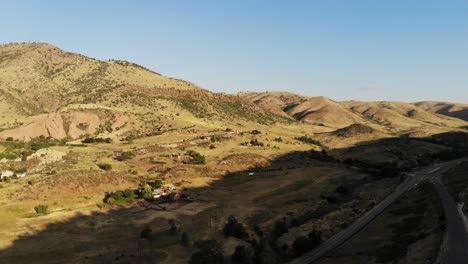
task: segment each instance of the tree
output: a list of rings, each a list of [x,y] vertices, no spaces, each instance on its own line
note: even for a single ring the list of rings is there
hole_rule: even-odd
[[[126,152],[122,152],[121,155],[121,160],[128,160],[136,156],[135,155],[133,152],[129,151],[124,151]]]
[[[48,210],[48,205],[37,205],[39,206],[35,206],[34,209],[37,212],[35,213],[42,214],[47,214]]]
[[[188,161],[184,161],[185,163],[194,164],[206,164],[206,161],[205,156],[204,156],[199,153],[195,151],[187,151],[187,153],[186,154],[190,156],[190,159]]]
[[[150,186],[147,184],[145,184],[141,191],[142,195],[142,198],[146,200],[153,200],[154,198],[152,192],[151,186]]]
[[[323,242],[321,235],[321,232],[316,230],[313,230],[309,233],[308,238],[313,248],[317,247],[319,245]]]
[[[131,200],[135,200],[135,195],[134,191],[130,189],[126,189],[125,191],[124,189],[123,196],[124,197],[128,200],[133,201]]]
[[[215,240],[203,240],[195,242],[195,245],[199,250],[192,254],[189,264],[223,264],[224,260],[224,252],[222,246]]]
[[[112,170],[112,165],[110,164],[104,163],[100,163],[102,164],[98,164],[98,167],[103,170],[108,171]]]
[[[235,237],[240,239],[248,237],[248,235],[243,225],[240,222],[239,224],[238,220],[232,215],[228,217],[228,221],[224,227],[223,232],[226,237],[230,236]]]
[[[190,240],[189,235],[185,232],[183,232],[181,236],[181,245],[185,247],[189,247],[190,245]]]
[[[146,239],[150,239],[152,234],[152,229],[148,228],[146,228],[142,230],[140,234],[140,238]]]
[[[96,142],[95,138],[89,137],[85,138],[83,141],[82,139],[82,143],[88,143],[86,144],[94,143]]]
[[[174,219],[170,219],[168,222],[170,227],[169,230],[169,231],[171,235],[175,235],[176,234],[178,230],[177,223]]]
[[[278,239],[280,237],[288,231],[288,226],[285,221],[276,221],[274,226],[273,233]]]
[[[310,243],[309,239],[307,237],[303,236],[299,237],[293,242],[293,243],[292,247],[296,255],[299,256],[307,252],[313,248]]]
[[[232,263],[239,264],[251,264],[253,263],[252,256],[252,252],[246,247],[242,245],[238,245],[235,249],[235,251],[231,257],[232,261]]]

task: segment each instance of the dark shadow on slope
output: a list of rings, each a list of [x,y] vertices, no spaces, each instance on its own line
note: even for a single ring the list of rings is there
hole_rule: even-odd
[[[274,263],[266,260],[285,261],[295,256],[292,247],[279,244],[278,239],[291,228],[299,227],[313,219],[321,218],[339,209],[345,204],[360,198],[359,194],[380,179],[388,177],[398,177],[400,172],[430,163],[439,158],[450,158],[468,153],[466,147],[459,147],[461,143],[454,143],[452,135],[437,135],[428,139],[395,138],[367,142],[351,148],[334,150],[329,153],[337,156],[368,148],[376,148],[383,152],[388,152],[398,158],[393,162],[376,162],[354,158],[338,161],[325,152],[310,151],[289,153],[276,158],[267,165],[255,167],[245,171],[230,173],[206,187],[191,190],[197,202],[186,206],[206,206],[203,212],[192,213],[178,209],[172,210],[170,205],[165,212],[148,210],[137,205],[96,212],[89,215],[79,214],[69,219],[48,224],[43,230],[32,230],[26,234],[21,235],[7,248],[0,251],[0,263],[159,263],[167,257],[166,251],[173,253],[179,258],[188,258],[195,249],[191,247],[187,248],[180,245],[181,231],[190,230],[193,241],[203,238],[220,238],[221,228],[225,222],[226,217],[222,213],[230,210],[225,206],[235,206],[236,202],[228,201],[232,197],[248,210],[249,204],[253,206],[263,206],[263,210],[255,211],[243,221],[249,233],[248,243],[253,248],[254,254],[253,259],[260,263]],[[341,171],[350,176],[343,182],[340,177],[328,183],[327,187],[315,192],[310,192],[318,182],[314,181],[314,175],[300,175],[303,168],[322,168],[326,170]],[[439,139],[454,148],[445,148],[435,153],[418,153],[410,163],[401,161],[411,156],[404,153],[416,141]],[[262,190],[262,194],[242,203],[242,191],[255,190],[256,186],[265,186],[268,181],[271,189]],[[180,231],[174,235],[169,232],[168,217],[174,217],[183,224]],[[283,180],[291,174],[299,174],[302,180],[296,180],[289,185],[275,186],[275,181]],[[141,239],[140,234],[148,225],[152,228],[153,234],[150,239]],[[456,136],[464,145],[468,140],[468,134]],[[361,208],[352,214],[356,218],[368,208]],[[295,207],[305,208],[301,211],[286,211]],[[343,222],[339,228],[345,228],[348,223]],[[394,148],[400,148],[401,153],[394,152]],[[307,210],[307,205],[313,209]],[[427,143],[436,146],[441,147],[432,143]]]

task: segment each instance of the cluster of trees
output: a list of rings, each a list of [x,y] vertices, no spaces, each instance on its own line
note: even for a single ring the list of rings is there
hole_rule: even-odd
[[[184,163],[189,164],[206,164],[206,161],[205,156],[195,151],[191,150],[190,150],[185,153],[190,157],[188,159],[184,160]]]
[[[112,139],[110,138],[91,137],[86,137],[86,138],[82,140],[82,143],[88,144],[97,143],[112,143]]]
[[[244,224],[239,223],[237,219],[233,216],[232,215],[228,217],[228,221],[224,227],[223,230],[224,235],[227,237],[231,236],[236,238],[243,239],[248,237],[248,235],[243,225]]]
[[[320,245],[323,241],[321,236],[321,232],[314,230],[310,232],[308,236],[301,236],[296,239],[293,244],[292,247],[296,255],[299,256],[311,250]]]
[[[319,141],[312,138],[308,136],[302,136],[298,137],[293,138],[304,143],[316,145],[322,148],[323,149],[328,149],[328,147],[323,144]]]
[[[123,160],[128,160],[136,156],[132,151],[124,151],[126,152],[122,152],[121,155],[120,160],[125,161]]]
[[[264,145],[264,143],[259,141],[259,140],[255,138],[256,139],[252,139],[250,142],[251,145],[254,146],[258,146],[263,147]]]
[[[389,178],[399,176],[402,170],[397,163],[393,162],[378,162],[380,163],[372,162],[368,162],[356,159],[346,159],[342,162],[348,165],[355,166],[360,168],[360,172],[369,174],[377,178]]]
[[[122,205],[122,204],[134,202],[137,198],[134,191],[130,189],[127,189],[123,191],[118,191],[108,194],[104,199],[104,203],[110,204],[113,205]]]

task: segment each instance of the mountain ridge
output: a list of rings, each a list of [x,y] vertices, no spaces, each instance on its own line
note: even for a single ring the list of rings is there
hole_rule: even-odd
[[[250,126],[280,122],[296,122],[310,126],[309,130],[320,132],[331,131],[357,124],[363,124],[383,133],[398,133],[426,127],[439,132],[466,126],[466,122],[462,120],[466,109],[463,105],[452,104],[451,111],[433,104],[420,102],[413,104],[398,102],[366,102],[352,101],[338,102],[324,96],[304,96],[288,92],[243,92],[236,95],[213,93],[190,82],[167,77],[134,63],[117,60],[101,61],[78,54],[65,51],[46,43],[14,43],[0,46],[0,119],[0,137],[12,137],[16,139],[28,140],[37,136],[60,138],[67,137],[76,138],[102,131],[102,127],[111,127],[115,119],[124,115],[128,120],[126,128],[118,132],[113,131],[114,136],[127,136],[132,133],[143,134],[155,134],[153,124],[180,126],[224,127],[230,124],[244,124]],[[55,124],[59,127],[60,132],[35,132],[46,131]],[[34,132],[28,132],[26,126],[35,127]],[[76,126],[87,126],[89,129],[79,130]],[[57,118],[50,118],[53,114]]]

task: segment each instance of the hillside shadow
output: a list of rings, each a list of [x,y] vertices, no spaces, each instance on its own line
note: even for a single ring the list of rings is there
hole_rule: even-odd
[[[426,155],[418,157],[411,163],[404,166],[397,166],[393,163],[365,162],[358,159],[342,161],[337,160],[325,152],[305,151],[284,154],[270,161],[267,165],[254,167],[245,171],[230,173],[215,181],[209,186],[191,190],[197,202],[190,204],[180,204],[173,209],[170,205],[164,210],[149,210],[137,204],[130,206],[120,207],[95,211],[89,214],[78,214],[67,219],[50,223],[38,230],[32,227],[28,233],[18,235],[11,245],[0,251],[0,263],[161,263],[166,257],[166,253],[159,249],[168,248],[178,256],[183,258],[189,256],[193,249],[182,247],[180,243],[180,233],[173,235],[167,232],[169,228],[167,218],[180,218],[194,229],[207,229],[210,219],[196,220],[197,214],[180,213],[180,208],[192,208],[193,204],[204,206],[209,210],[210,204],[217,203],[202,195],[210,191],[228,191],[238,187],[240,183],[252,181],[258,172],[279,172],[286,174],[291,170],[308,167],[320,167],[358,170],[362,173],[370,176],[363,182],[384,177],[395,177],[399,172],[430,163],[442,156],[440,155]],[[441,144],[444,139],[451,141],[445,145],[456,146],[460,144],[453,144],[453,135],[443,134],[429,138],[421,139],[413,139],[405,137],[393,139],[384,139],[367,142],[348,148],[330,151],[330,153],[344,153],[371,146],[384,149],[389,145],[396,146],[406,146],[415,140]],[[140,235],[143,229],[150,224],[153,229],[153,236],[159,239],[141,239]],[[441,155],[445,158],[451,158],[455,155],[467,155],[465,146],[462,152],[458,146],[456,152]],[[460,141],[468,142],[468,133],[459,136]],[[333,208],[340,207],[338,202]],[[38,220],[42,217],[47,216],[38,216]]]

